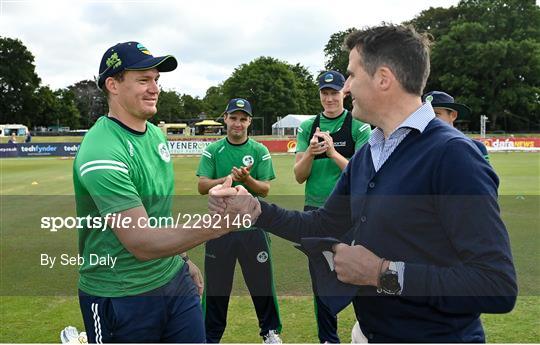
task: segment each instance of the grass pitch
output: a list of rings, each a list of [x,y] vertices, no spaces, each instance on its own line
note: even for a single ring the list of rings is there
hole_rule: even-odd
[[[68,324],[83,329],[76,293],[76,268],[61,270],[46,270],[39,265],[38,253],[45,250],[77,253],[76,232],[47,233],[39,229],[38,215],[50,212],[55,215],[74,215],[71,175],[72,159],[31,158],[27,159],[0,159],[0,250],[0,342],[46,342],[59,343],[59,331]],[[492,163],[501,179],[499,192],[502,215],[510,234],[520,287],[520,296],[513,312],[502,315],[483,315],[483,321],[489,342],[540,342],[539,254],[540,244],[539,198],[540,192],[539,169],[540,155],[532,153],[498,153],[491,155]],[[285,241],[273,236],[272,240],[275,276],[283,325],[284,342],[317,343],[317,338],[306,258]],[[253,306],[244,286],[241,271],[237,269],[235,276],[235,292],[230,304],[227,329],[222,342],[259,343],[257,320]],[[272,184],[271,194],[277,202],[292,208],[302,208],[304,187],[294,182],[292,171],[294,156],[276,154],[273,158],[277,178]],[[183,195],[179,201],[204,202],[204,198],[197,197],[195,169],[199,158],[175,158],[176,195]],[[339,314],[339,334],[343,342],[350,342],[350,330],[354,322],[354,313],[350,307]],[[190,257],[202,268],[202,247],[190,251]]]

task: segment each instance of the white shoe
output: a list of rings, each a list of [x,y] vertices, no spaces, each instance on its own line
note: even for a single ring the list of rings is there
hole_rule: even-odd
[[[357,320],[354,326],[353,326],[351,334],[352,342],[353,344],[357,344],[368,343],[368,340],[363,333],[361,329],[358,321]]]
[[[267,333],[268,334],[263,336],[263,343],[266,344],[282,344],[282,341],[278,333],[274,330],[271,330]]]
[[[88,344],[88,342],[86,332],[83,332],[79,333],[77,329],[78,328],[76,328],[72,326],[68,326],[61,331],[60,336],[60,337],[62,344]]]

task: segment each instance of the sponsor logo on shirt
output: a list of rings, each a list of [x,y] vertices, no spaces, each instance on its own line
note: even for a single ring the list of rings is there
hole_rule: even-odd
[[[334,147],[344,147],[346,146],[346,142],[344,141],[340,141],[342,142],[334,142]]]
[[[127,141],[129,149],[129,154],[132,158],[134,155],[134,148],[132,143],[128,140]]]
[[[165,143],[160,143],[158,146],[158,152],[162,160],[168,163],[171,159],[170,153]]]

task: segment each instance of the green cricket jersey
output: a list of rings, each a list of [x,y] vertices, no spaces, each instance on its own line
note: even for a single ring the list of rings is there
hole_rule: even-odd
[[[196,175],[212,179],[216,179],[224,177],[230,174],[233,167],[239,167],[251,165],[250,174],[254,179],[261,181],[267,181],[275,179],[275,174],[270,154],[266,146],[249,138],[244,144],[231,144],[225,137],[209,145],[202,153],[200,162],[197,170]],[[233,186],[242,185],[251,193],[254,194],[248,187],[239,182],[233,182]]]
[[[171,216],[172,195],[174,190],[173,167],[166,138],[158,127],[148,122],[145,133],[132,130],[115,119],[103,115],[94,125],[84,137],[74,163],[73,172],[74,187],[78,217],[100,217],[144,205],[149,217],[162,217]],[[79,288],[88,294],[106,297],[118,297],[134,295],[150,291],[168,283],[182,267],[184,261],[178,256],[151,260],[143,262],[134,257],[122,244],[111,229],[90,229],[85,221],[85,229],[79,229],[79,251],[85,262],[80,268]],[[96,264],[96,257],[116,258],[115,264]],[[133,219],[133,226],[137,225]]]
[[[341,170],[333,160],[328,158],[314,160],[312,166],[311,173],[306,182],[305,193],[305,205],[316,207],[322,207],[326,200],[331,193],[335,185],[341,174]],[[352,137],[355,142],[354,146],[355,151],[368,141],[371,131],[370,125],[353,118],[351,128]],[[298,130],[296,153],[305,152],[309,146],[311,130],[315,117],[301,123]],[[319,126],[321,131],[328,131],[333,134],[339,131],[343,125],[348,111],[346,110],[336,118],[328,118],[321,113]]]
[[[247,166],[251,165],[250,174],[254,179],[261,181],[266,181],[273,180],[275,177],[271,156],[267,148],[263,145],[251,139],[242,144],[231,144],[225,137],[211,144],[203,151],[196,175],[214,179],[222,178],[230,174],[233,167]],[[242,183],[237,182],[233,182],[233,187]],[[248,187],[244,186],[251,193]]]

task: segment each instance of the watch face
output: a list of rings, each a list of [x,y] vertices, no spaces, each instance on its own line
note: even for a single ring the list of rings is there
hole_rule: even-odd
[[[398,276],[397,272],[393,271],[387,271],[382,274],[380,281],[382,290],[386,293],[389,294],[397,294],[401,291],[401,287],[399,284]]]

